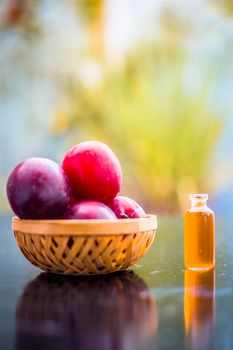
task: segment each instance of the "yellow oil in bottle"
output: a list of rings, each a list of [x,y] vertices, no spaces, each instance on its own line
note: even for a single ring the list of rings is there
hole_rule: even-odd
[[[190,209],[186,210],[184,217],[184,249],[185,267],[191,269],[212,269],[215,265],[215,220],[213,211],[207,207],[206,203],[209,195],[203,194],[192,194],[190,198],[192,205]]]

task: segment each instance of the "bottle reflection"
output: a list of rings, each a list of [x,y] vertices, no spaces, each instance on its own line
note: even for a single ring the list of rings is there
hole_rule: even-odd
[[[63,349],[108,350],[122,350],[135,343],[148,341],[154,337],[157,329],[157,315],[155,301],[144,281],[132,272],[123,272],[107,276],[83,278],[53,275],[43,273],[27,285],[18,303],[16,317],[16,349],[20,350],[52,349],[53,347],[57,350]]]
[[[215,271],[214,269],[206,271],[195,271],[186,269],[185,274],[184,311],[186,339],[187,350],[202,349],[211,349],[211,340],[213,335],[213,331],[215,318]]]

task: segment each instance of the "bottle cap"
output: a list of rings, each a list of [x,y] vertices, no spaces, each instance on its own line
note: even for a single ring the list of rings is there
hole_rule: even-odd
[[[190,194],[189,197],[190,200],[208,200],[208,194]]]

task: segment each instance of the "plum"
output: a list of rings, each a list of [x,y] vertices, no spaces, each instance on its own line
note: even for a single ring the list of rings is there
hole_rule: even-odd
[[[145,218],[146,214],[142,207],[134,200],[128,197],[124,196],[117,196],[112,202],[109,206],[113,211],[117,217],[117,218],[121,219],[134,218]]]
[[[80,200],[82,201],[77,201],[76,203],[69,206],[66,211],[63,217],[65,219],[117,219],[117,218],[113,211],[106,205],[105,204],[98,201],[92,200]]]
[[[7,194],[10,205],[15,214],[20,218],[25,219],[53,219],[60,218],[66,209],[70,199],[70,193],[71,191],[68,179],[63,170],[58,164],[51,160],[46,158],[37,158],[35,157],[24,160],[14,168],[9,177],[7,183]]]
[[[122,181],[122,173],[120,163],[116,156],[110,148],[102,142],[94,141],[86,141],[73,146],[67,153],[62,163],[62,166],[70,181],[72,190],[77,199],[89,199],[105,202],[112,201],[115,196],[119,193]]]

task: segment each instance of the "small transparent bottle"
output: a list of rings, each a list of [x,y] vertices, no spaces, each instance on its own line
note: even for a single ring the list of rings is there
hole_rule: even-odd
[[[208,208],[206,203],[208,198],[208,194],[191,194],[189,197],[191,201],[191,208],[185,211],[184,220],[184,247],[185,267],[189,269],[209,269],[214,268],[215,264],[215,219],[214,214],[212,210]]]

